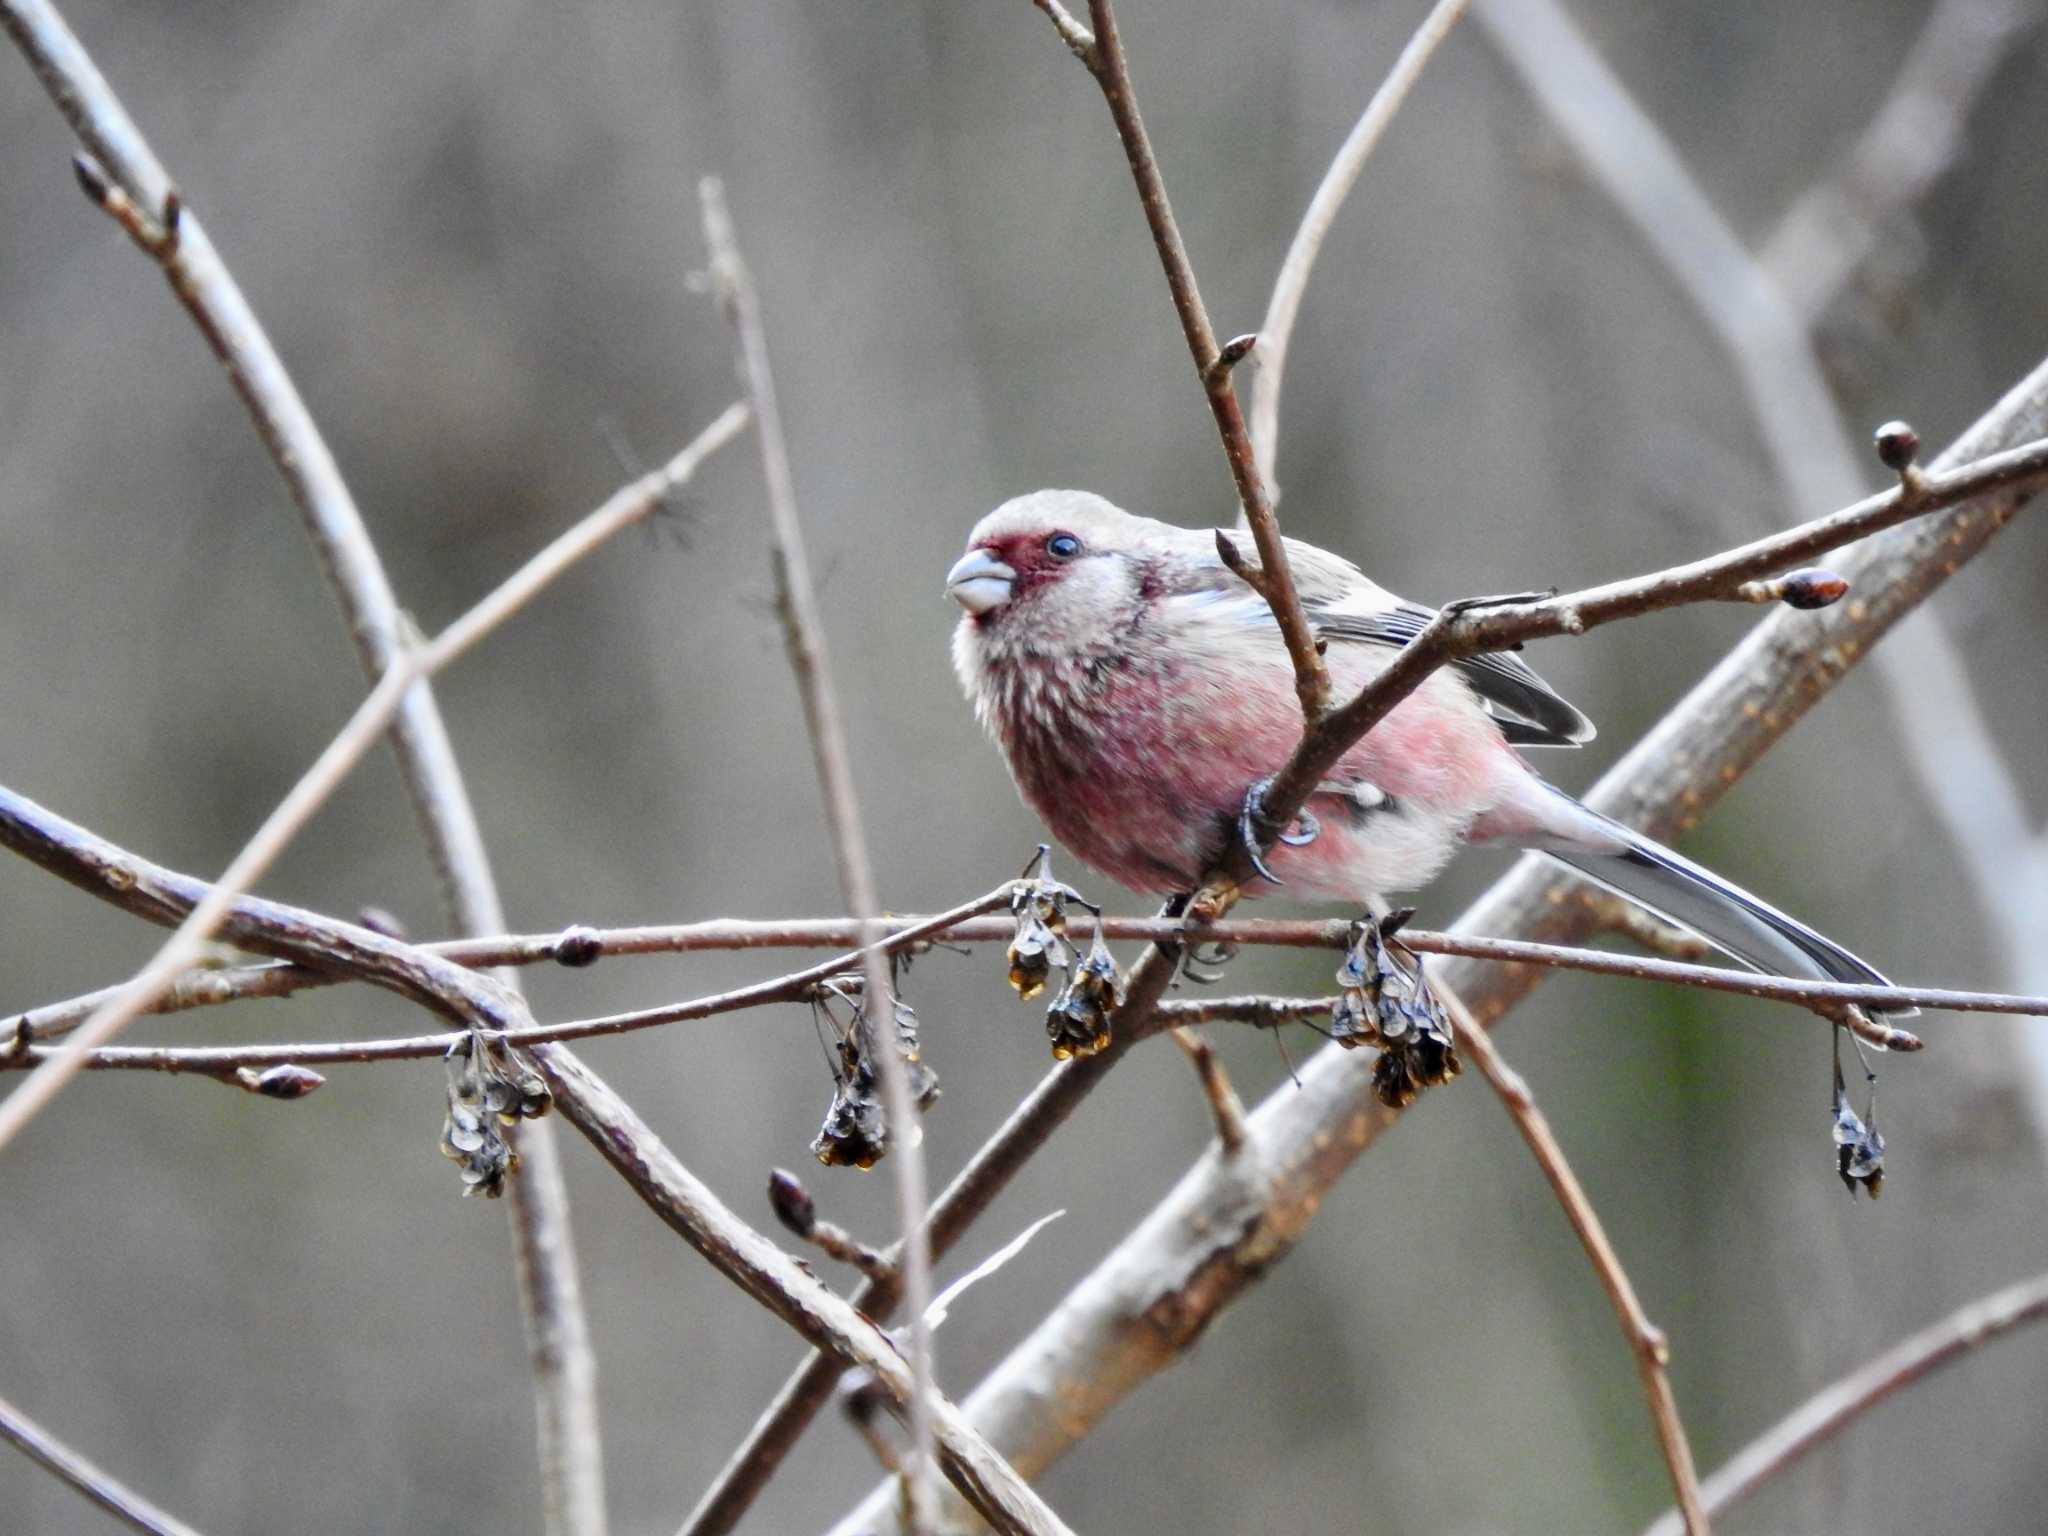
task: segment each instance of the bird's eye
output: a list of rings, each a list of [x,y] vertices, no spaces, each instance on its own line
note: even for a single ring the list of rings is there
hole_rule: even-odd
[[[1074,558],[1081,552],[1082,546],[1081,542],[1074,534],[1059,531],[1048,538],[1044,546],[1047,552],[1057,559],[1065,560]]]

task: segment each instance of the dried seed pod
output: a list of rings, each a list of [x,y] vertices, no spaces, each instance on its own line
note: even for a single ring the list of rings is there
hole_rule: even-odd
[[[1838,1174],[1852,1197],[1860,1189],[1875,1199],[1880,1196],[1884,1175],[1885,1140],[1875,1127],[1875,1096],[1873,1079],[1869,1122],[1857,1115],[1850,1104],[1843,1081],[1838,1059],[1835,1074],[1832,1139],[1836,1149]]]
[[[1031,1000],[1043,990],[1053,965],[1067,966],[1072,948],[1066,938],[1068,903],[1082,903],[1077,892],[1047,874],[1020,882],[1011,899],[1011,910],[1017,921],[1016,932],[1006,954],[1008,978],[1022,1000]],[[1049,870],[1042,847],[1032,866]]]
[[[481,1193],[493,1199],[502,1194],[505,1179],[518,1168],[518,1157],[499,1127],[546,1114],[553,1101],[544,1077],[516,1056],[502,1038],[473,1031],[450,1048],[446,1056],[448,1107],[441,1144],[444,1154],[459,1164],[466,1194]]]
[[[1107,1046],[1111,1038],[1110,1013],[1121,1000],[1121,979],[1113,957],[1104,943],[1099,927],[1087,953],[1077,958],[1070,969],[1067,986],[1047,1011],[1047,1028],[1054,1058],[1060,1060],[1095,1054]]]
[[[1381,1048],[1373,1077],[1376,1094],[1390,1107],[1406,1107],[1424,1089],[1449,1080],[1461,1071],[1449,1015],[1429,988],[1420,958],[1385,936],[1400,923],[1390,919],[1385,924],[1366,921],[1354,924],[1351,944],[1336,974],[1341,993],[1333,1011],[1330,1037],[1348,1048],[1371,1043]]]
[[[858,1027],[839,1044],[840,1062],[832,1101],[819,1133],[810,1146],[813,1153],[824,1165],[870,1168],[887,1152],[889,1136],[877,1075],[858,1042]]]

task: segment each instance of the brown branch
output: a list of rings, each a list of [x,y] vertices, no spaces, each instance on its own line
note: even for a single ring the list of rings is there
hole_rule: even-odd
[[[1936,1009],[1959,1013],[2048,1015],[2048,996],[1903,985],[1885,987],[1765,976],[1745,969],[1558,945],[1405,928],[1402,943],[1418,952],[1528,966],[1552,967],[1706,989],[1826,1010],[1844,1003],[1875,1010]],[[415,946],[422,952],[471,967],[553,962],[583,966],[598,956],[780,947],[824,947],[857,943],[863,926],[848,919],[769,921],[722,919],[700,923],[612,930],[573,928],[557,934],[437,942]],[[630,1013],[538,1027],[513,1043],[568,1040],[693,1020],[773,1003],[800,1001],[820,982],[862,967],[858,950],[791,974],[711,996]],[[1161,918],[1106,917],[1102,925],[1106,939],[1173,942],[1183,937],[1246,946],[1343,949],[1349,928],[1347,920],[1232,920],[1192,926]],[[186,973],[166,997],[164,1011],[286,995],[348,978],[284,962]],[[978,917],[1008,902],[1009,885],[934,916],[885,919],[884,953],[912,952],[929,943],[970,944],[1007,941],[1015,928],[1011,919]],[[42,1040],[56,1037],[114,991],[107,989],[0,1020],[0,1066]],[[1597,900],[1582,903],[1590,928],[1619,930],[1664,953],[1710,953],[1710,946],[1661,925],[1635,926]],[[1910,1036],[1866,1025],[1865,1038],[1893,1049],[1917,1049]],[[378,1060],[383,1056],[345,1054],[391,1041],[303,1048],[336,1052],[331,1061]],[[251,1047],[265,1053],[236,1063],[266,1065],[298,1047]]]
[[[704,229],[714,286],[737,335],[738,373],[755,414],[769,505],[776,602],[802,702],[844,901],[863,926],[864,984],[863,1024],[883,1088],[902,1236],[901,1272],[910,1309],[909,1354],[916,1387],[909,1418],[912,1452],[902,1477],[910,1529],[917,1536],[930,1530],[932,1428],[928,1403],[935,1396],[931,1336],[924,1316],[931,1299],[931,1256],[922,1233],[929,1196],[909,1069],[889,1027],[891,983],[877,940],[880,903],[850,766],[850,755],[827,659],[823,624],[811,581],[756,288],[739,249],[720,181],[707,177],[700,185]]]
[[[1501,1099],[1576,1233],[1614,1310],[1641,1377],[1654,1427],[1683,1517],[1685,1536],[1708,1536],[1709,1524],[1693,1459],[1667,1371],[1669,1352],[1665,1335],[1648,1317],[1606,1232],[1525,1080],[1501,1057],[1489,1034],[1451,990],[1439,984],[1433,988],[1459,1028],[1459,1044]]]
[[[1243,1104],[1213,1048],[1186,1021],[1166,1015],[1170,1004],[1163,1003],[1154,1008],[1150,1022],[1170,1024],[1168,1032],[1193,1063],[1216,1126],[1219,1144],[1226,1153],[1234,1153],[1244,1146],[1245,1137]]]
[[[124,1524],[153,1536],[199,1536],[195,1529],[161,1509],[99,1469],[94,1464],[32,1421],[5,1400],[0,1398],[0,1437]]]
[[[1899,1343],[1857,1371],[1822,1390],[1758,1438],[1707,1479],[1702,1489],[1709,1514],[1718,1516],[1791,1467],[1877,1405],[1978,1348],[2018,1328],[2048,1318],[2048,1274],[2016,1284],[1969,1303],[1941,1321]],[[1676,1511],[1669,1511],[1649,1528],[1644,1536],[1678,1536],[1681,1530]]]
[[[1267,495],[1277,502],[1276,463],[1279,401],[1287,352],[1310,272],[1329,230],[1369,159],[1431,58],[1463,16],[1471,0],[1437,0],[1375,92],[1323,176],[1282,261],[1260,330],[1254,358],[1250,429],[1256,465]]]
[[[1258,551],[1263,579],[1257,588],[1273,609],[1293,667],[1304,721],[1313,725],[1329,707],[1329,680],[1296,590],[1280,529],[1264,491],[1250,436],[1234,387],[1231,366],[1218,345],[1166,193],[1154,151],[1138,109],[1117,23],[1109,0],[1089,0],[1094,37],[1086,47],[1076,47],[1075,24],[1061,25],[1057,11],[1040,3],[1098,83],[1114,121],[1189,349],[1223,444],[1246,522]],[[1251,344],[1240,337],[1235,356],[1242,357]]]
[[[1834,513],[1701,560],[1539,601],[1446,606],[1371,684],[1308,731],[1301,746],[1264,795],[1269,820],[1283,822],[1294,815],[1343,754],[1434,671],[1460,657],[1512,648],[1532,640],[1584,633],[1597,626],[1684,605],[1726,598],[1745,582],[1812,559],[1898,525],[2002,492],[2032,491],[2048,483],[2048,440],[2035,440],[1929,473],[1916,490],[1895,486]],[[1849,607],[1867,612],[1873,600],[1859,599]]]
[[[684,1167],[622,1099],[578,1061],[560,1054],[543,1062],[559,1108],[657,1215],[713,1266],[842,1365],[868,1370],[906,1417],[920,1398],[930,1411],[940,1466],[964,1499],[997,1530],[1016,1536],[1058,1536],[1069,1529],[972,1427],[958,1408],[915,1379],[898,1348],[864,1313],[807,1273],[774,1243],[739,1219]]]
[[[147,965],[0,1105],[0,1147],[4,1147],[82,1066],[85,1053],[108,1041],[199,956],[204,944],[231,909],[382,734],[412,683],[455,660],[518,610],[548,582],[610,534],[651,512],[668,492],[691,477],[699,463],[746,425],[745,408],[731,407],[665,467],[630,485],[547,547],[423,648],[405,653],[382,677],[348,722]]]
[[[165,927],[179,926],[194,911],[216,902],[223,908],[217,931],[240,947],[317,966],[391,990],[470,1029],[515,1033],[532,1022],[521,998],[486,975],[359,925],[341,923],[301,908],[246,895],[218,903],[218,888],[164,867],[117,846],[16,793],[0,787],[0,845],[92,895],[146,921]],[[76,1050],[75,1044],[50,1052],[50,1059],[63,1060]]]

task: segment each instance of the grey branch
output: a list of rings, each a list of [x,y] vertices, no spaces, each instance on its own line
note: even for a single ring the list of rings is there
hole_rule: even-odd
[[[1254,351],[1250,431],[1257,468],[1268,498],[1277,503],[1279,495],[1275,474],[1281,389],[1288,347],[1313,264],[1331,227],[1366,164],[1426,66],[1464,14],[1471,0],[1437,0],[1366,105],[1320,182],[1282,260]]]
[[[1884,1401],[1978,1348],[2022,1327],[2048,1318],[2048,1274],[2015,1284],[1970,1303],[1936,1324],[1904,1340],[1857,1371],[1822,1390],[1741,1451],[1705,1482],[1703,1490],[1710,1515],[1722,1514]],[[1681,1528],[1672,1510],[1651,1526],[1644,1536],[1679,1536]]]
[[[889,1027],[891,981],[878,941],[881,907],[851,769],[849,749],[827,657],[823,624],[810,574],[756,288],[738,245],[720,181],[708,177],[699,186],[712,283],[736,332],[740,378],[755,412],[770,514],[771,556],[777,605],[811,743],[844,901],[863,926],[864,1020],[868,1047],[880,1075],[889,1125],[889,1151],[898,1200],[903,1288],[910,1305],[910,1360],[916,1388],[909,1414],[912,1450],[903,1476],[912,1530],[918,1536],[929,1530],[931,1459],[932,1342],[924,1316],[931,1299],[931,1254],[923,1233],[927,1202],[926,1176],[908,1067]]]
[[[199,1536],[195,1529],[161,1509],[99,1469],[94,1464],[35,1423],[4,1399],[0,1399],[0,1438],[9,1441],[30,1458],[130,1528],[156,1536]]]

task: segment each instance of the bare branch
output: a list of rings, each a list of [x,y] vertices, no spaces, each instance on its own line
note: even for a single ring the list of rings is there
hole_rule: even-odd
[[[1886,226],[1919,202],[1959,159],[1969,115],[2004,58],[2039,24],[2044,10],[2037,0],[1936,0],[1891,89],[1836,174],[1816,183],[1788,209],[1757,255],[1759,262],[1805,324],[1814,324],[1855,274]]]
[[[909,1070],[889,1027],[891,983],[878,948],[880,902],[851,772],[849,752],[827,660],[823,627],[810,577],[787,448],[783,437],[757,292],[740,252],[720,181],[707,177],[699,186],[713,283],[738,337],[738,371],[756,416],[772,529],[771,562],[788,655],[798,684],[846,906],[863,925],[865,1026],[884,1092],[902,1238],[901,1276],[910,1306],[909,1355],[917,1390],[909,1412],[912,1453],[903,1477],[911,1529],[918,1536],[929,1530],[932,1429],[928,1404],[934,1395],[931,1335],[925,1317],[931,1298],[931,1255],[923,1233],[928,1193]]]
[[[1880,1403],[1978,1348],[2021,1327],[2048,1318],[2048,1274],[2006,1288],[1974,1301],[1882,1354],[1861,1369],[1822,1390],[1747,1447],[1706,1480],[1703,1490],[1709,1514],[1718,1516],[1791,1467]],[[1644,1536],[1678,1536],[1681,1530],[1676,1511],[1669,1511],[1648,1529]]]
[[[383,733],[412,683],[453,661],[516,611],[545,584],[608,534],[653,511],[662,496],[691,477],[703,459],[733,437],[749,419],[743,406],[733,406],[665,467],[628,487],[541,552],[427,646],[404,654],[387,670],[353,716],[141,972],[133,978],[0,1105],[0,1147],[4,1147],[83,1065],[84,1053],[108,1041],[198,957],[204,944],[248,889]]]
[[[1275,474],[1280,394],[1288,347],[1311,270],[1327,233],[1369,159],[1431,58],[1465,13],[1471,0],[1437,0],[1369,101],[1320,182],[1284,256],[1260,331],[1254,363],[1250,428],[1256,466],[1269,499],[1277,503],[1279,496]]]
[[[106,1474],[88,1460],[36,1424],[5,1400],[0,1398],[0,1438],[13,1444],[29,1457],[124,1524],[152,1536],[199,1536],[198,1532]]]
[[[1642,1379],[1654,1426],[1683,1516],[1685,1536],[1708,1536],[1709,1526],[1690,1446],[1684,1431],[1667,1370],[1669,1352],[1665,1334],[1649,1319],[1600,1221],[1524,1079],[1500,1055],[1489,1034],[1446,986],[1432,987],[1459,1028],[1459,1045],[1500,1097],[1581,1242],[1618,1319]]]
[[[1139,113],[1117,24],[1109,0],[1089,0],[1095,41],[1082,57],[1101,87],[1126,155],[1196,370],[1222,439],[1246,521],[1258,550],[1263,579],[1258,588],[1273,610],[1290,657],[1305,723],[1314,724],[1329,706],[1329,682],[1311,628],[1301,607],[1278,524],[1267,498],[1229,368],[1218,345],[1166,193],[1153,149]],[[1240,358],[1250,343],[1238,347]]]
[[[996,1530],[1017,1536],[1060,1536],[1069,1529],[972,1427],[958,1408],[915,1380],[898,1349],[862,1312],[801,1269],[787,1254],[732,1213],[678,1161],[622,1099],[578,1061],[559,1053],[543,1062],[560,1109],[658,1216],[723,1274],[839,1362],[869,1370],[906,1415],[919,1397],[929,1404],[940,1465],[959,1492]]]

